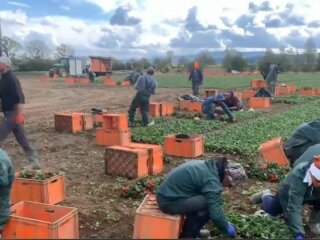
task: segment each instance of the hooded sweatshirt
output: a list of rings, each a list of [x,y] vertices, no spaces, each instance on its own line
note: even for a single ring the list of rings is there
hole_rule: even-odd
[[[207,201],[210,218],[217,227],[222,231],[226,231],[228,226],[228,222],[225,216],[222,205],[221,194],[223,188],[221,183],[225,174],[225,166],[220,161],[212,160],[205,161],[199,160],[194,160],[183,164],[172,170],[161,184],[156,195],[159,196],[158,201],[159,206],[161,206],[172,203],[174,201],[181,200],[200,195],[204,195]]]

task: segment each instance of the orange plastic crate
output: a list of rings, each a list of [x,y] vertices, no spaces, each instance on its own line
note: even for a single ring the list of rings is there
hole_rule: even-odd
[[[154,117],[159,117],[160,115],[160,103],[156,102],[150,102],[149,107],[149,114]]]
[[[180,110],[184,110],[187,111],[189,106],[189,103],[192,101],[188,100],[183,100],[179,101],[179,108]]]
[[[251,88],[252,90],[256,90],[260,88],[266,88],[267,86],[267,84],[265,80],[255,80],[255,79],[251,81]]]
[[[162,146],[160,145],[143,144],[137,143],[130,143],[127,147],[131,148],[140,149],[146,149],[148,152],[148,171],[149,175],[152,175],[160,173],[163,171],[163,155]]]
[[[102,115],[103,121],[103,127],[104,129],[121,130],[128,130],[128,118],[126,113],[106,113]]]
[[[255,94],[255,91],[251,90],[246,90],[244,91],[243,91],[242,95],[242,99],[246,99],[253,98]]]
[[[81,113],[82,117],[83,125],[83,130],[92,130],[93,128],[93,119],[91,114],[87,113]]]
[[[37,180],[33,179],[19,178],[19,172],[17,172],[16,177],[13,183],[11,195],[11,204],[15,204],[22,201],[32,201],[42,203],[51,204],[55,204],[60,202],[65,199],[65,183],[64,176],[57,175],[45,180]]]
[[[288,96],[291,92],[289,87],[287,86],[279,86],[275,87],[275,95],[278,96]]]
[[[198,101],[192,102],[192,100],[189,104],[188,109],[188,111],[193,112],[202,112],[202,107],[203,103],[202,101]]]
[[[83,131],[83,122],[82,115],[77,113],[57,113],[59,114],[55,114],[55,130],[58,132],[68,132],[75,133]]]
[[[89,84],[90,82],[89,78],[87,77],[77,77],[76,80],[77,83],[84,84]]]
[[[289,91],[291,93],[295,93],[297,90],[296,86],[294,85],[288,85]]]
[[[69,77],[65,78],[65,83],[70,84],[75,84],[76,80],[76,78],[74,77]]]
[[[248,106],[251,108],[269,108],[270,106],[270,98],[265,98],[257,97],[253,97],[255,98],[250,98],[248,102]]]
[[[171,215],[163,213],[158,207],[156,197],[153,195],[147,195],[137,210],[135,214],[134,229],[133,235],[133,239],[178,239],[183,222],[183,217],[180,215]]]
[[[314,89],[307,89],[301,88],[303,89],[299,89],[298,92],[299,94],[307,96],[312,96],[316,93],[314,93]]]
[[[107,175],[127,177],[128,178],[140,178],[148,176],[148,149],[135,149],[123,146],[113,146],[105,149],[105,172]]]
[[[108,146],[124,145],[128,145],[131,141],[131,134],[129,130],[114,130],[99,128],[97,128],[96,131],[96,143],[97,145]]]
[[[165,102],[161,103],[160,104],[160,115],[163,116],[172,116],[174,112],[174,107],[173,103]]]
[[[266,162],[278,163],[281,166],[288,166],[289,164],[289,162],[285,154],[283,149],[282,138],[280,137],[273,139],[264,143],[261,146],[260,144],[259,151],[260,153],[263,157]]]
[[[105,86],[116,86],[117,85],[116,82],[107,76],[103,77],[103,82]]]
[[[217,89],[207,89],[206,88],[205,93],[206,98],[212,96],[217,96],[219,92],[219,90]]]
[[[320,95],[320,88],[316,88],[315,90],[314,88],[314,94],[316,95]]]
[[[21,202],[11,207],[11,215],[8,222],[4,227],[2,234],[3,239],[79,239],[79,226],[77,209],[73,208],[46,204],[26,201],[27,202]]]
[[[166,137],[165,136],[164,145],[164,153],[167,155],[173,156],[180,157],[192,158],[202,156],[204,153],[204,139],[203,135],[190,135],[190,138],[187,139],[183,138],[176,138],[176,134],[173,134]]]
[[[130,80],[124,80],[121,82],[121,86],[130,86],[131,84]]]

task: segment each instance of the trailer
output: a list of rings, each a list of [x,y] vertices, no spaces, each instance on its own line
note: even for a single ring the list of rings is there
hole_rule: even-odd
[[[90,70],[98,76],[102,76],[109,75],[112,73],[112,61],[110,57],[109,57],[90,56],[89,55],[90,61]]]

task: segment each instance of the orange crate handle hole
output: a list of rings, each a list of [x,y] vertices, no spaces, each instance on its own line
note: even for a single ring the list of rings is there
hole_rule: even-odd
[[[49,208],[45,209],[45,212],[48,213],[55,213],[55,210],[51,209],[47,209]]]

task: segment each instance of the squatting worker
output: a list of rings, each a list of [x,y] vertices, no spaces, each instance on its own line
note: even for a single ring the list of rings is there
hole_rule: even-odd
[[[173,169],[167,176],[161,184],[157,192],[157,201],[160,208],[164,213],[171,214],[182,214],[186,216],[186,220],[181,233],[181,238],[194,238],[199,237],[202,228],[210,219],[220,231],[231,237],[236,235],[236,228],[231,224],[227,220],[223,210],[221,195],[224,186],[229,187],[235,186],[246,178],[245,172],[240,164],[228,164],[226,157],[221,157],[214,160],[193,160],[183,164]]]
[[[14,171],[11,160],[10,159],[4,150],[0,149],[0,237],[1,239],[1,234],[3,227],[8,220],[9,219],[10,211],[10,197],[11,189],[14,178]]]
[[[306,204],[313,206],[313,212],[320,212],[320,156],[313,156],[312,160],[305,158],[301,161],[298,159],[299,164],[294,167],[280,184],[277,194],[274,196],[269,189],[264,190],[251,196],[251,203],[256,204],[262,203],[262,209],[267,213],[274,217],[283,214],[287,221],[289,228],[296,240],[304,240],[305,232],[302,215],[303,213],[303,205]],[[308,151],[312,152],[311,148],[310,148],[304,153],[310,156]]]
[[[137,92],[133,100],[132,100],[130,108],[128,112],[129,114],[129,126],[134,128],[135,124],[134,122],[135,118],[136,109],[140,107],[141,112],[142,116],[142,122],[144,126],[149,126],[154,125],[154,121],[149,122],[149,107],[150,99],[151,95],[152,95],[156,94],[157,88],[157,83],[154,77],[155,70],[153,67],[149,67],[147,71],[147,73],[142,76],[140,76],[134,87],[135,88]]]
[[[25,167],[36,170],[40,168],[37,151],[31,146],[27,138],[23,127],[24,121],[23,105],[25,101],[24,95],[22,91],[21,85],[19,81],[12,71],[12,64],[10,58],[6,57],[0,57],[0,71],[1,75],[0,84],[0,97],[2,106],[2,110],[4,114],[4,119],[0,125],[0,145],[2,145],[4,141],[11,132],[13,133],[17,141],[23,149],[28,159],[29,165]]]

